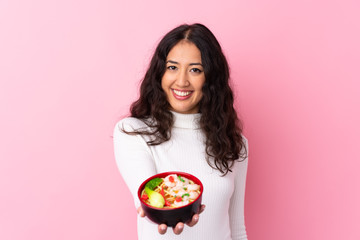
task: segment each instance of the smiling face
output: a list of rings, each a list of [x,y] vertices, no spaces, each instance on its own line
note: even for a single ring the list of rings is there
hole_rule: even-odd
[[[167,96],[167,100],[169,103],[172,110],[179,113],[187,114],[199,112],[199,103],[203,95],[202,90],[205,80],[205,75],[201,60],[201,53],[194,43],[184,40],[182,40],[172,48],[169,53],[166,60],[166,70],[162,78],[161,84],[163,89]]]

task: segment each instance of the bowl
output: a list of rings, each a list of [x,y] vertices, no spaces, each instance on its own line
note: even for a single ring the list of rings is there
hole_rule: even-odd
[[[143,210],[145,214],[149,219],[155,223],[160,224],[165,224],[171,227],[175,227],[178,222],[186,223],[191,221],[193,215],[200,211],[203,190],[203,186],[200,180],[194,176],[188,173],[182,172],[172,171],[170,172],[165,172],[157,174],[145,180],[140,186],[138,190],[138,197],[140,201]],[[148,204],[141,199],[141,194],[147,182],[155,178],[163,178],[171,174],[176,174],[187,178],[200,186],[200,194],[195,200],[190,203],[186,205],[174,208],[160,208],[154,207]]]

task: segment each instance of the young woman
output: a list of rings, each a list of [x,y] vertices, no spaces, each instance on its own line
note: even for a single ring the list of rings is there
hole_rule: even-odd
[[[209,29],[202,24],[184,25],[174,28],[162,38],[156,49],[141,85],[139,99],[133,103],[130,110],[131,116],[118,122],[114,130],[114,139],[115,155],[118,167],[134,198],[139,215],[138,222],[138,235],[140,240],[166,239],[207,240],[232,240],[247,239],[244,221],[244,198],[247,167],[247,141],[242,135],[242,130],[233,103],[233,94],[229,84],[229,68],[218,41]],[[172,231],[167,231],[167,226],[163,224],[158,226],[139,217],[145,217],[137,197],[137,189],[144,180],[153,175],[167,171],[177,171],[188,172],[201,180],[204,186],[202,203],[206,204],[206,211],[199,215],[204,209],[204,204],[199,213],[194,215],[191,223],[178,223]]]

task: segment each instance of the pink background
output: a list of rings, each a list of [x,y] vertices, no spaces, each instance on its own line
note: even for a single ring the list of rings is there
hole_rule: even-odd
[[[136,239],[136,213],[129,193],[116,167],[111,136],[114,124],[128,112],[129,104],[136,99],[138,86],[156,44],[167,31],[182,23],[201,22],[208,26],[218,38],[230,63],[237,107],[244,122],[245,132],[250,144],[250,155],[246,194],[246,223],[249,240],[320,240],[360,240],[358,228],[360,223],[359,161],[360,111],[360,49],[359,0],[306,1],[302,0],[185,1],[166,1],[64,0],[60,1],[38,0],[29,1],[1,0],[0,5],[0,232],[0,240],[55,240]]]

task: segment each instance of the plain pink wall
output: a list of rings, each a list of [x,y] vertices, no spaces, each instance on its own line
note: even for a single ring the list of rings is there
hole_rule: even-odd
[[[0,136],[0,240],[55,240],[136,239],[136,213],[129,193],[116,167],[111,136],[115,121],[128,113],[128,105],[136,99],[138,86],[154,48],[163,34],[181,23],[201,22],[208,26],[218,38],[230,63],[237,106],[244,122],[245,133],[250,143],[250,155],[246,194],[246,223],[249,240],[317,240],[360,239],[358,228],[360,223],[359,162],[360,110],[360,51],[359,2],[354,0],[322,1],[253,0],[233,1],[163,1],[68,0],[62,1],[36,0],[30,1],[6,0],[0,2],[0,109],[1,113]]]

